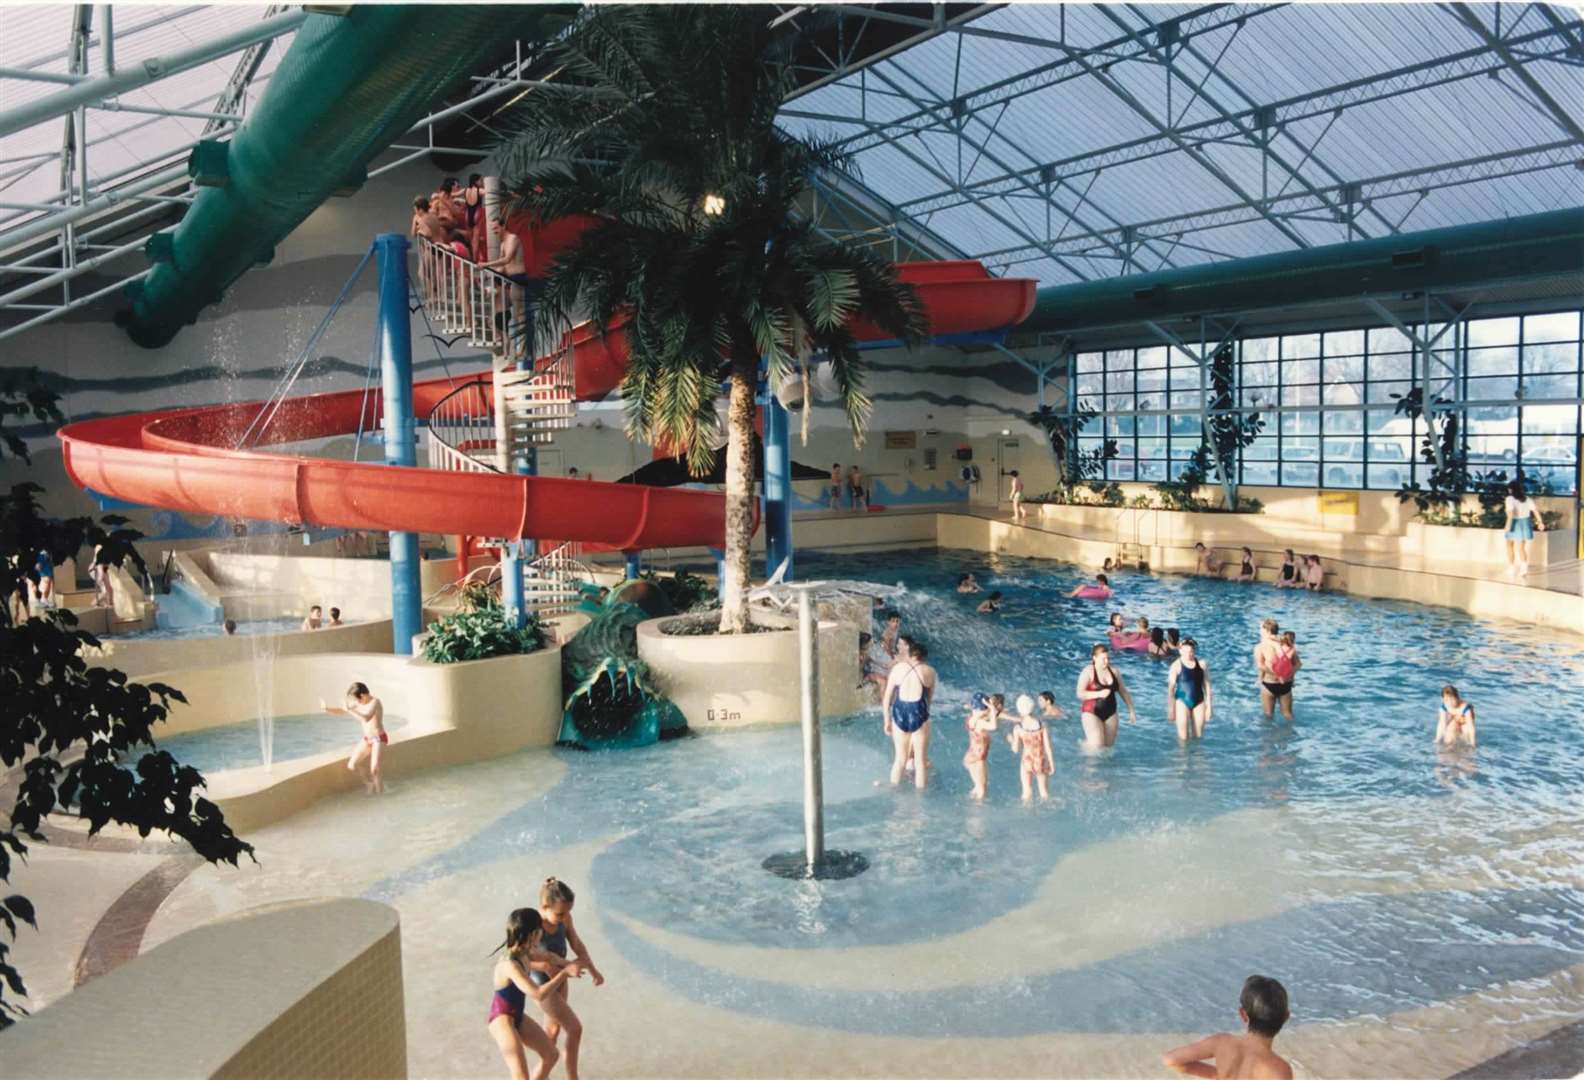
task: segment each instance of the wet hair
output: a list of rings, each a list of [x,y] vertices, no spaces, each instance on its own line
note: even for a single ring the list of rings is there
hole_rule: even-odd
[[[1169,626],[1166,630],[1167,637],[1172,644],[1176,645],[1180,643],[1180,633],[1178,628]]]
[[[961,573],[958,577],[958,582],[959,586],[968,582],[973,577],[972,573]]]
[[[909,651],[913,658],[921,661],[926,659],[928,654],[928,650],[925,644],[915,639],[907,639]]]
[[[1118,626],[1123,625],[1124,621],[1123,612],[1117,611],[1111,613],[1108,622],[1108,626]]]
[[[881,616],[882,622],[888,622],[893,619],[900,620],[901,616],[899,612],[894,609],[887,609],[882,612]]]
[[[512,910],[508,917],[504,941],[491,953],[503,950],[513,957],[527,950],[534,935],[542,930],[542,919],[538,911],[532,908],[520,908]]]
[[[989,696],[990,703],[999,711],[1004,711],[1006,702],[1004,694],[998,693],[994,693]]]
[[[1052,706],[1056,706],[1056,700],[1053,692],[1047,690],[1039,692],[1038,697],[1039,701],[1043,703],[1047,703]]]
[[[1290,549],[1284,549],[1286,558],[1294,558],[1295,556],[1294,550],[1289,548]]]
[[[223,627],[226,633],[229,635],[235,634],[237,627],[236,620],[227,618],[229,619],[224,620]]]
[[[341,613],[339,607],[333,607],[329,609],[330,618],[339,620]]]
[[[440,187],[441,192],[448,194],[459,185],[459,181],[454,177],[448,177],[442,180]]]
[[[482,183],[483,178],[481,174],[474,173],[469,175],[468,182],[469,187]]]
[[[1181,640],[1180,646],[1184,648],[1192,648],[1197,649],[1197,641],[1192,637],[1187,637]]]
[[[1247,1016],[1249,1032],[1274,1039],[1289,1018],[1288,994],[1282,984],[1277,979],[1255,974],[1246,978],[1240,997],[1240,1006]]]
[[[1002,593],[998,591],[992,591],[987,599],[993,602],[1002,600]]]
[[[570,905],[574,902],[575,896],[573,890],[563,882],[554,877],[548,877],[540,888],[539,903],[541,908],[548,908],[563,903]]]
[[[351,684],[347,691],[347,696],[354,698],[361,698],[370,694],[368,686],[359,680]]]
[[[1107,645],[1103,643],[1097,643],[1092,646],[1091,653],[1091,658],[1103,653],[1109,653],[1109,649]]]
[[[861,650],[863,648],[872,642],[873,638],[872,634],[865,632],[859,632],[859,646]]]
[[[1260,623],[1260,628],[1267,631],[1273,635],[1277,634],[1279,630],[1279,625],[1276,619],[1272,618],[1266,618]]]
[[[1158,648],[1163,648],[1165,644],[1165,633],[1163,629],[1159,627],[1151,628],[1150,634],[1150,638],[1152,645]]]
[[[1292,631],[1288,631],[1280,635],[1280,639],[1283,644],[1289,646],[1295,646],[1296,642],[1296,634]]]
[[[316,604],[311,606],[309,610],[310,614],[317,612],[322,613],[322,609],[321,605]]]
[[[1452,684],[1446,684],[1441,691],[1441,697],[1451,696],[1454,700],[1461,700],[1460,694],[1456,686]]]
[[[1146,630],[1150,629],[1148,617],[1140,616],[1137,621],[1137,625],[1142,630]]]
[[[1098,573],[1096,576],[1096,581],[1103,585],[1109,587],[1109,581],[1107,575],[1103,573]]]
[[[430,201],[428,197],[420,195],[414,198],[413,203],[413,209],[421,211],[426,211],[430,209]]]

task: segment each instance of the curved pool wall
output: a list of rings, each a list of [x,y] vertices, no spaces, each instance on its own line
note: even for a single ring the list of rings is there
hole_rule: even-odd
[[[89,663],[118,669],[131,676],[144,676],[153,672],[255,662],[266,663],[273,657],[281,658],[319,653],[390,652],[393,643],[389,618],[310,631],[299,630],[300,618],[273,623],[280,629],[273,633],[209,634],[195,637],[101,636],[99,649],[84,650]]]
[[[560,648],[552,647],[533,654],[443,665],[408,657],[367,653],[324,653],[279,657],[261,670],[251,659],[203,667],[165,670],[140,676],[138,682],[160,682],[180,689],[187,703],[172,703],[168,720],[155,731],[156,739],[256,721],[261,711],[256,679],[267,671],[269,714],[295,717],[319,711],[320,700],[339,705],[351,681],[362,681],[394,712],[407,720],[385,749],[382,768],[388,779],[437,767],[481,761],[526,748],[553,746],[561,726]],[[348,720],[344,747],[264,767],[227,770],[207,775],[209,798],[220,806],[232,828],[242,834],[280,820],[330,795],[362,788],[356,776],[345,768],[346,757],[360,735]]]

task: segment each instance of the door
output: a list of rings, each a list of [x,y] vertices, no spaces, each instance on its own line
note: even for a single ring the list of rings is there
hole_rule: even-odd
[[[1020,447],[1020,439],[1013,437],[1003,437],[998,440],[996,454],[996,461],[998,476],[998,503],[1010,503],[1013,479],[1009,473],[1019,469]],[[1025,496],[1031,494],[1027,489],[1025,480]]]

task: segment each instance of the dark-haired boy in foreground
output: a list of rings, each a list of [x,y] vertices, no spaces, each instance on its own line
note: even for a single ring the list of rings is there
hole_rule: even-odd
[[[1248,1030],[1242,1035],[1219,1033],[1169,1052],[1162,1059],[1163,1064],[1172,1070],[1192,1076],[1212,1078],[1238,1078],[1242,1080],[1291,1080],[1293,1074],[1289,1063],[1273,1051],[1272,1042],[1289,1017],[1287,992],[1278,980],[1259,975],[1251,975],[1245,981],[1241,995],[1239,1013]]]

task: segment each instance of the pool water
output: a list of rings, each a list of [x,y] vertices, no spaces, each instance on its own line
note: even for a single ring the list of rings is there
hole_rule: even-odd
[[[918,1037],[1191,1031],[1228,1024],[1243,976],[1258,970],[1286,982],[1300,1024],[1379,1017],[1412,1027],[1424,1007],[1467,1001],[1468,1024],[1578,1014],[1582,1002],[1560,973],[1584,961],[1584,642],[1436,608],[1209,580],[1120,573],[1113,602],[1064,598],[1090,571],[1050,562],[938,551],[801,558],[798,573],[900,584],[904,632],[921,635],[940,674],[931,745],[934,778],[927,792],[884,785],[891,752],[876,708],[824,726],[827,846],[863,852],[872,868],[850,881],[787,882],[760,869],[764,857],[801,847],[801,742],[795,727],[725,734],[612,753],[555,752],[566,773],[548,795],[511,803],[484,791],[470,805],[480,828],[448,848],[374,884],[364,895],[398,903],[429,883],[524,853],[598,841],[591,872],[607,940],[671,994],[746,1015],[845,1032]],[[1165,713],[1166,662],[1127,652],[1115,656],[1139,711],[1109,751],[1082,753],[1073,686],[1112,609],[1196,636],[1215,683],[1216,708],[1202,741],[1181,746]],[[973,691],[1034,694],[1047,688],[1069,714],[1051,727],[1056,769],[1049,803],[1020,804],[1016,757],[999,736],[991,749],[988,801],[970,802],[962,719]],[[1250,653],[1266,616],[1297,632],[1301,659],[1293,724],[1262,718]],[[1479,749],[1439,753],[1431,744],[1441,685],[1455,681],[1478,709]],[[1006,599],[999,615],[974,614],[980,595],[957,596],[956,575],[970,569]]]
[[[158,748],[169,752],[181,763],[193,766],[205,773],[259,766],[262,762],[259,725],[256,720],[161,738],[156,734]],[[361,737],[360,724],[351,718],[312,713],[277,717],[273,721],[273,764],[335,750],[350,753]],[[387,713],[383,720],[387,732],[393,735],[407,724],[407,720]]]
[[[178,627],[157,627],[113,635],[115,640],[182,640],[219,637],[224,635],[223,623],[206,623],[197,625]],[[300,617],[285,617],[273,619],[238,621],[236,636],[243,637],[281,634],[298,630],[301,624]]]

